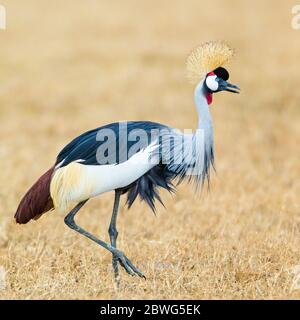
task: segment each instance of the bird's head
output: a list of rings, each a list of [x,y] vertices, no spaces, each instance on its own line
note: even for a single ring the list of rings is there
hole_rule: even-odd
[[[212,104],[212,94],[215,93],[222,91],[226,91],[234,93],[239,93],[239,87],[235,85],[228,82],[229,77],[229,73],[226,69],[222,67],[217,67],[214,71],[210,72],[207,74],[203,83],[204,94],[205,94],[208,104]]]
[[[217,92],[226,91],[234,93],[239,93],[239,89],[238,86],[232,84],[227,81],[229,78],[229,73],[223,66],[233,55],[233,50],[223,42],[215,41],[217,42],[208,42],[201,45],[194,49],[188,57],[186,62],[189,79],[193,82],[197,82],[201,89],[203,95],[206,97],[208,105],[212,103],[212,95]]]

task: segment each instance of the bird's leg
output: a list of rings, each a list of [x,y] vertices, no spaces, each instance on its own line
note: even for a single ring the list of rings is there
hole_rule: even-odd
[[[119,250],[99,239],[76,224],[74,218],[77,213],[83,206],[88,200],[85,200],[76,205],[65,218],[64,220],[67,226],[68,226],[72,229],[88,238],[112,253],[112,254],[116,256],[118,260],[124,269],[132,276],[137,275],[141,277],[145,277],[132,263],[124,254],[123,252]]]
[[[120,190],[116,190],[115,193],[115,197],[112,215],[110,225],[108,230],[111,244],[112,247],[117,248],[117,242],[118,232],[116,227],[116,223],[119,207],[121,192]],[[120,280],[119,271],[118,258],[117,256],[113,254],[112,259],[112,264],[114,272],[116,286],[119,287]]]

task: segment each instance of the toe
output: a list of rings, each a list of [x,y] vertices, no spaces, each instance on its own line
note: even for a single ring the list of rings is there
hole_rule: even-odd
[[[138,276],[143,278],[146,279],[145,275],[134,266],[132,262],[128,259],[127,258],[127,262],[130,267]]]

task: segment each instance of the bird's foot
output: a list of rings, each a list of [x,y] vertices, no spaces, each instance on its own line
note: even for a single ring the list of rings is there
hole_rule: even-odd
[[[138,276],[143,278],[146,279],[145,275],[134,266],[132,262],[128,259],[122,251],[116,249],[114,253],[113,252],[114,257],[116,257],[121,266],[125,269],[127,273],[133,276],[139,275]]]

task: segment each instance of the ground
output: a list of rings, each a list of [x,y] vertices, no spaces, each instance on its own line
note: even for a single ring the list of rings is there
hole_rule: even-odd
[[[0,182],[0,257],[1,279],[0,298],[19,299],[103,299],[164,298],[221,299],[300,298],[300,208],[299,203],[300,181],[299,145],[300,141],[299,39],[300,32],[291,28],[293,2],[287,1],[180,1],[63,1],[29,0],[23,3],[16,0],[3,1],[7,11],[7,30],[0,30],[0,153],[1,159]],[[242,88],[241,94],[218,93],[211,108],[214,121],[216,164],[216,173],[212,173],[210,191],[206,187],[197,194],[189,184],[181,184],[176,195],[162,194],[167,210],[158,205],[157,217],[143,204],[136,202],[130,211],[126,211],[123,200],[118,223],[120,248],[147,275],[147,280],[131,277],[123,271],[120,290],[114,288],[110,254],[66,227],[60,214],[54,211],[24,226],[16,225],[13,216],[20,199],[28,187],[53,164],[60,149],[75,136],[89,129],[118,120],[149,120],[161,122],[181,129],[197,127],[197,117],[193,102],[193,87],[185,78],[185,59],[190,50],[202,41],[224,39],[236,49],[235,58],[228,67],[231,81]],[[107,232],[113,201],[113,194],[107,194],[89,202],[79,215],[78,222],[101,238],[109,241]]]

